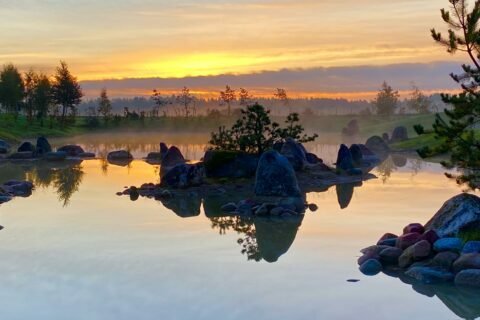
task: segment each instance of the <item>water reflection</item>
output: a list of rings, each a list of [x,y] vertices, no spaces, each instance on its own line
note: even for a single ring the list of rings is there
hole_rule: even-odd
[[[341,209],[346,209],[350,204],[354,194],[354,188],[356,187],[360,187],[364,184],[361,182],[354,182],[356,183],[352,183],[340,184],[335,187],[336,191],[337,197],[338,202]]]
[[[50,162],[39,161],[19,163],[3,163],[0,168],[0,181],[17,180],[27,180],[33,182],[35,188],[45,188],[52,187],[58,196],[58,200],[65,206],[69,204],[71,197],[78,191],[85,173],[81,165],[82,160],[51,164]]]
[[[426,284],[415,280],[407,276],[402,271],[388,270],[383,273],[389,276],[398,278],[406,284],[411,285],[413,290],[417,293],[430,298],[437,298],[457,316],[463,319],[471,320],[480,318],[480,291],[476,289],[464,287],[458,287],[453,284]]]

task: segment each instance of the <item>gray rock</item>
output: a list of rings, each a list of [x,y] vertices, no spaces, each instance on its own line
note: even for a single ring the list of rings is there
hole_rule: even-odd
[[[316,154],[306,152],[306,159],[309,164],[316,164],[323,163],[323,160],[319,158]]]
[[[457,273],[463,270],[470,269],[480,269],[480,254],[473,253],[471,254],[464,254],[459,257],[453,264],[453,270],[456,274]]]
[[[32,143],[27,141],[28,142],[24,142],[18,147],[17,152],[30,152],[34,153],[35,151],[35,147]]]
[[[376,275],[381,272],[383,268],[381,263],[378,260],[374,259],[369,259],[360,266],[360,270],[363,274],[368,276],[372,276]]]
[[[380,252],[379,256],[381,261],[386,264],[398,264],[399,257],[401,256],[403,252],[401,249],[395,247],[391,247],[385,249]]]
[[[458,238],[441,238],[434,243],[433,247],[436,252],[451,251],[455,252],[459,252],[461,251],[463,247],[463,243],[462,239]]]
[[[52,148],[48,140],[44,137],[39,137],[37,140],[35,152],[37,155],[42,156],[46,154],[47,153],[52,152]]]
[[[109,153],[108,152],[107,159],[112,160],[129,160],[133,159],[133,156],[128,151],[124,150],[116,150],[118,151],[113,151]]]
[[[305,149],[301,144],[290,138],[287,138],[284,143],[281,149],[281,154],[288,159],[295,171],[303,170],[307,162]]]
[[[452,281],[454,279],[454,275],[450,272],[444,270],[440,268],[425,267],[421,267],[417,266],[418,267],[413,267],[408,270],[405,274],[409,277],[413,278],[423,283],[428,284],[440,283]]]
[[[480,270],[476,269],[467,269],[469,270],[464,270],[458,273],[455,278],[455,284],[458,286],[464,286],[469,287],[480,288]]]
[[[160,144],[160,152],[162,155],[162,157],[165,156],[168,151],[168,148],[166,144],[162,142]]]
[[[394,143],[403,141],[408,140],[408,133],[407,128],[403,126],[398,126],[400,127],[396,127],[393,132],[390,141],[392,143]]]
[[[76,145],[66,145],[57,149],[57,151],[61,152],[65,152],[69,157],[77,157],[81,154],[85,153],[84,149],[80,146]]]
[[[161,165],[164,167],[173,167],[177,165],[185,163],[185,159],[182,154],[180,150],[175,146],[171,146],[168,150],[164,157],[163,157]]]
[[[369,138],[365,144],[367,148],[376,154],[377,156],[382,157],[389,154],[390,153],[390,149],[386,142],[381,137],[377,136],[372,136],[374,137]]]
[[[446,252],[441,252],[439,253],[433,258],[432,263],[433,266],[441,267],[445,269],[446,270],[451,270],[452,267],[454,262],[459,258],[459,254],[454,252],[444,251]]]
[[[255,194],[258,196],[269,196],[292,197],[298,197],[301,195],[295,172],[288,159],[273,150],[264,153],[260,159],[256,173],[255,186]]]
[[[336,162],[336,166],[337,170],[345,171],[347,172],[350,170],[354,169],[355,167],[353,160],[352,155],[349,149],[346,145],[342,144],[339,149]]]
[[[63,151],[59,151],[55,152],[48,152],[44,154],[44,159],[48,161],[62,161],[66,159],[67,155],[67,153]]]
[[[480,198],[474,195],[463,193],[456,196],[445,202],[443,206],[425,226],[426,230],[435,230],[440,237],[444,237],[452,235],[457,235],[462,230],[475,223],[480,223]]]
[[[423,240],[416,243],[406,249],[399,258],[399,264],[398,264],[400,268],[405,268],[411,265],[413,262],[421,260],[428,257],[431,252],[431,245],[427,240]]]

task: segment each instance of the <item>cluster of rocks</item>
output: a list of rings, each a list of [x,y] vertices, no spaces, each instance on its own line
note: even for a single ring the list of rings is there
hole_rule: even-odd
[[[20,181],[12,180],[4,183],[0,185],[0,204],[7,202],[11,200],[15,197],[27,197],[31,195],[34,187],[32,183],[28,181]]]
[[[284,198],[274,202],[268,201],[265,202],[252,199],[242,200],[237,203],[232,202],[224,205],[221,208],[224,213],[240,216],[275,217],[279,217],[283,218],[288,217],[295,217],[303,214],[307,208],[312,212],[317,210],[319,208],[314,204],[307,204],[300,198]]]
[[[467,194],[463,194],[448,200],[435,216],[424,226],[418,223],[413,223],[406,226],[400,236],[388,233],[381,237],[377,244],[361,250],[363,254],[358,260],[360,271],[366,275],[375,275],[383,271],[387,274],[393,270],[400,271],[406,276],[422,283],[431,284],[452,282],[460,286],[470,286],[480,288],[480,240],[480,233],[478,228],[480,220],[480,198]],[[476,240],[469,240],[461,236],[469,232],[479,236]]]
[[[360,144],[354,144],[348,147],[344,144],[342,144],[339,149],[336,164],[337,172],[341,173],[345,173],[349,175],[361,175],[370,171],[380,160],[366,145]]]
[[[35,144],[28,141],[21,143],[15,152],[10,153],[11,148],[9,144],[2,140],[0,140],[0,154],[7,154],[7,159],[14,160],[22,160],[43,159],[49,161],[61,161],[69,158],[95,158],[95,153],[85,152],[82,147],[75,145],[68,145],[61,147],[54,151],[46,137],[39,137]]]
[[[382,137],[376,137],[382,139],[384,143],[388,144],[392,144],[404,141],[409,139],[408,132],[407,128],[404,126],[397,126],[399,127],[395,127],[391,135],[391,137],[388,133],[384,133],[383,132]]]

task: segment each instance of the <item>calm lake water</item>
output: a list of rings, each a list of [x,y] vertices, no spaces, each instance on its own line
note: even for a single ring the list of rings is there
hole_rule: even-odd
[[[134,202],[115,194],[126,186],[159,181],[159,167],[150,165],[139,159],[124,167],[112,165],[100,159],[54,166],[26,164],[0,164],[0,180],[27,178],[38,186],[30,198],[19,198],[0,206],[0,224],[5,227],[0,233],[0,273],[2,277],[0,300],[1,319],[306,319],[473,319],[480,316],[480,292],[461,291],[451,287],[416,287],[384,274],[373,277],[362,276],[356,264],[360,249],[375,243],[386,232],[398,233],[409,222],[426,222],[447,199],[461,192],[455,183],[445,178],[439,165],[397,155],[372,172],[379,177],[357,186],[332,187],[327,192],[307,194],[307,200],[318,205],[319,211],[307,212],[301,224],[245,220],[223,217],[210,206],[211,199],[197,200],[194,195],[184,202],[167,206],[153,199],[141,198]],[[95,151],[101,155],[116,148],[129,148],[138,159],[157,148],[159,141],[177,144],[189,159],[198,159],[203,155],[205,136],[186,135],[164,136],[146,135],[134,138],[122,137],[92,136],[53,142],[57,144],[78,141],[89,151]],[[333,161],[338,146],[321,143],[308,147],[329,162]],[[357,283],[346,282],[350,279],[359,279]],[[229,202],[228,197],[215,202]]]

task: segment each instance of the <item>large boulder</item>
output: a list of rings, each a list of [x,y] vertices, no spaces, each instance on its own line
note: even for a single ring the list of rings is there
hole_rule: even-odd
[[[290,138],[287,138],[282,147],[280,153],[285,157],[286,157],[296,171],[302,170],[307,162],[305,148],[301,144]]]
[[[212,178],[245,178],[252,177],[255,175],[259,159],[257,156],[241,152],[209,150],[204,154],[204,163],[206,176]]]
[[[383,157],[389,154],[390,153],[390,149],[386,142],[385,143],[384,139],[378,136],[373,136],[369,138],[365,144],[368,149],[375,153],[378,157]]]
[[[356,167],[360,167],[363,166],[363,155],[362,150],[360,146],[356,144],[352,144],[350,148],[350,153],[352,157],[353,162]]]
[[[256,174],[255,187],[255,194],[259,196],[297,197],[301,195],[294,169],[288,159],[277,152],[277,151],[272,150],[264,153],[260,158]]]
[[[392,134],[390,141],[392,143],[400,142],[406,140],[408,140],[408,132],[406,127],[402,126],[399,126],[395,128]]]
[[[39,137],[37,140],[35,153],[40,156],[42,156],[50,152],[52,152],[52,148],[48,140],[44,137]]]
[[[175,166],[169,170],[162,176],[161,180],[161,184],[163,187],[176,188],[186,188],[194,186],[198,186],[202,184],[204,179],[204,168],[203,163],[189,164],[182,163]]]
[[[346,145],[342,144],[339,149],[337,157],[336,166],[337,170],[344,171],[348,172],[355,168],[352,155],[350,150]]]
[[[480,224],[480,198],[474,195],[463,193],[452,198],[444,203],[444,204],[441,208],[425,226],[426,230],[435,230],[440,237],[444,237],[452,235],[456,236],[461,231]]]
[[[185,159],[182,154],[180,150],[175,146],[171,146],[166,153],[162,160],[161,166],[168,168],[172,168],[177,165],[185,163]]]
[[[58,152],[64,152],[68,155],[67,156],[73,157],[77,157],[81,154],[85,153],[84,149],[80,146],[76,145],[65,145],[67,146],[63,146],[57,149]]]
[[[27,141],[28,142],[24,142],[18,147],[17,152],[30,152],[34,153],[35,151],[35,147],[32,143]]]
[[[168,147],[165,143],[161,142],[160,145],[160,152],[162,155],[162,159],[168,151]]]

